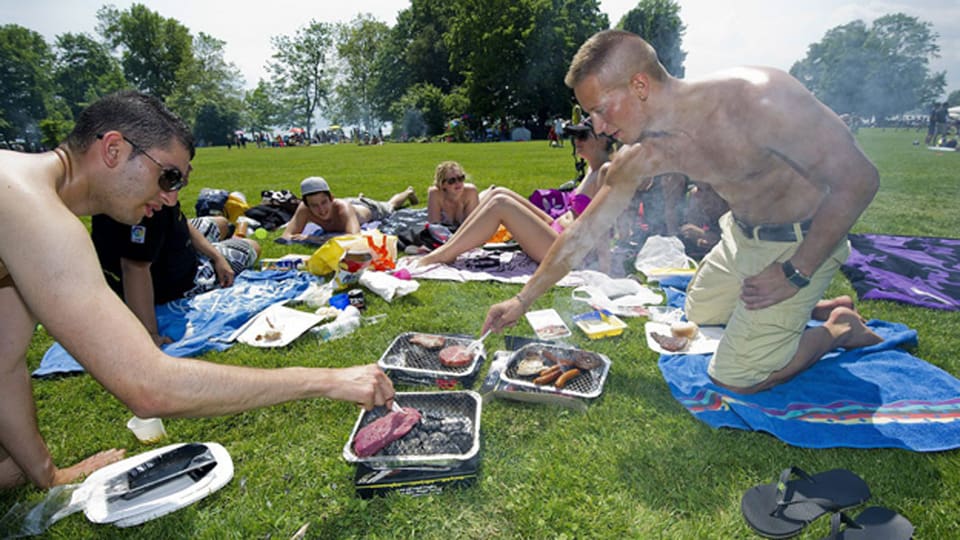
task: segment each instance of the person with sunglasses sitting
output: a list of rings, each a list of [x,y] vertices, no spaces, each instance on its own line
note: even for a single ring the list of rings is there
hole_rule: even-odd
[[[427,219],[430,224],[441,225],[452,231],[456,230],[477,207],[480,202],[477,187],[472,183],[466,182],[467,175],[461,165],[455,161],[444,161],[437,165],[435,172],[433,185],[428,188],[427,197]]]
[[[104,214],[95,215],[92,219],[92,239],[107,282],[145,326],[158,346],[173,342],[172,338],[159,334],[154,306],[174,300],[192,297],[219,287],[232,286],[236,274],[253,267],[260,254],[260,246],[255,240],[248,238],[228,237],[228,220],[222,216],[205,216],[188,220],[184,215],[176,195],[179,191],[172,191],[173,205],[164,207],[134,226],[121,223]]]
[[[176,191],[186,183],[195,149],[191,130],[158,99],[132,90],[101,97],[81,112],[65,142],[51,151],[34,155],[0,149],[0,325],[0,473],[0,490],[30,482],[41,489],[77,482],[93,472],[124,457],[124,449],[104,450],[65,468],[56,465],[39,426],[27,358],[38,322],[110,393],[140,418],[199,417],[225,415],[295,400],[321,397],[359,404],[367,409],[393,405],[394,389],[389,377],[374,363],[338,368],[291,367],[262,369],[169,356],[159,349],[141,322],[107,285],[87,229],[79,216],[105,214],[129,227],[177,202]],[[84,422],[100,414],[114,422],[116,409],[102,411],[92,408],[72,419],[59,419],[58,423],[85,428]]]
[[[506,188],[497,187],[481,198],[480,204],[464,221],[457,231],[444,244],[415,262],[415,266],[422,268],[434,263],[451,263],[461,254],[471,249],[481,246],[496,233],[502,224],[526,254],[537,262],[541,261],[552,244],[560,235],[585,208],[601,186],[600,169],[610,158],[614,142],[607,137],[595,134],[588,118],[583,122],[564,130],[572,135],[577,154],[586,159],[591,170],[576,189],[573,212],[565,214],[555,219],[524,197]]]
[[[301,201],[296,210],[293,217],[286,226],[280,238],[284,241],[312,242],[311,238],[326,233],[339,233],[354,234],[359,233],[362,224],[385,219],[406,203],[415,204],[419,202],[413,187],[409,187],[405,190],[392,196],[388,201],[379,201],[360,195],[348,198],[334,198],[328,183],[324,178],[317,176],[305,178],[301,183]],[[320,229],[307,230],[310,223]]]

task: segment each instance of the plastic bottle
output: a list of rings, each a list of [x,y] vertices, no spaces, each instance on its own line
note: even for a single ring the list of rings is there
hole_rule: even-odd
[[[348,335],[357,329],[361,323],[361,318],[360,311],[355,307],[351,305],[347,305],[345,309],[338,315],[336,319],[328,323],[315,328],[311,330],[321,341],[327,341],[336,339]]]

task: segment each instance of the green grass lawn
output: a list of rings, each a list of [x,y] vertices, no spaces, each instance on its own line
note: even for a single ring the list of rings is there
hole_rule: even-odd
[[[48,532],[50,538],[288,538],[309,522],[307,538],[756,538],[740,515],[740,497],[750,486],[771,481],[785,467],[796,464],[811,472],[841,467],[853,470],[869,483],[873,496],[869,504],[894,508],[917,525],[917,538],[956,538],[960,498],[960,461],[956,452],[921,454],[899,450],[797,449],[763,433],[713,429],[695,419],[672,398],[657,366],[657,356],[642,343],[643,319],[632,319],[622,337],[591,342],[577,331],[571,342],[609,356],[614,362],[603,394],[585,413],[494,400],[483,408],[481,475],[475,487],[417,498],[394,496],[366,501],[354,496],[352,467],[340,455],[359,412],[354,405],[323,400],[302,401],[220,418],[165,420],[170,442],[217,441],[229,450],[236,466],[235,478],[218,493],[175,513],[129,530],[91,524],[80,514],[67,517]],[[200,148],[190,184],[181,197],[189,213],[202,186],[242,191],[254,202],[262,189],[293,189],[305,175],[323,175],[338,195],[364,194],[381,199],[412,184],[423,198],[439,160],[458,159],[481,189],[492,183],[527,194],[534,188],[554,186],[574,176],[570,148],[550,149],[545,142],[526,143],[385,145],[380,147],[334,146],[275,149]],[[478,333],[488,305],[514,294],[519,287],[495,284],[422,281],[417,293],[388,303],[367,293],[368,314],[387,313],[385,322],[361,328],[346,339],[319,344],[308,336],[276,351],[241,346],[205,356],[208,361],[248,366],[344,366],[375,362],[399,333],[414,330],[445,333]],[[960,154],[939,154],[911,144],[921,132],[862,130],[858,138],[881,172],[881,190],[853,232],[957,237],[960,230]],[[34,382],[40,427],[58,464],[69,464],[105,447],[126,447],[131,454],[146,450],[124,426],[131,413],[88,375]],[[913,353],[955,375],[960,374],[960,315],[881,302],[863,302],[858,306],[866,317],[903,322],[919,331],[919,345]],[[27,487],[0,494],[0,513],[14,503],[41,501],[43,494]],[[572,313],[568,289],[556,288],[534,305]],[[36,334],[27,361],[33,370],[52,341],[43,331]],[[264,258],[311,250],[272,243],[275,233],[264,243]],[[821,538],[829,532],[829,518],[816,521],[799,538]],[[827,294],[854,294],[848,282],[839,274]],[[503,349],[502,335],[487,339],[487,350]],[[533,336],[523,321],[511,333]]]

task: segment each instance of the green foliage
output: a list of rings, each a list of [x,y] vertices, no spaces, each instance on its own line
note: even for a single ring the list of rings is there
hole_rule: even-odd
[[[673,77],[683,78],[685,74],[684,61],[687,53],[681,49],[682,37],[686,28],[679,15],[680,8],[679,4],[672,0],[641,0],[636,7],[625,14],[615,28],[636,33],[653,46],[657,53],[659,61]]]
[[[103,45],[86,34],[65,33],[57,36],[55,45],[56,57],[54,73],[58,95],[64,99],[74,116],[78,115],[82,109],[100,97],[127,87],[120,64]]]
[[[51,69],[53,64],[53,56],[48,45],[39,33],[14,24],[0,25],[0,109],[0,139],[14,139],[25,135],[28,129],[42,119],[46,113],[45,103],[52,91]]]
[[[219,116],[224,117],[228,115],[236,120],[242,107],[242,77],[237,67],[224,59],[224,50],[225,42],[202,32],[193,38],[194,61],[183,64],[177,73],[177,87],[167,99],[167,105],[190,125],[198,123],[201,110],[206,107],[209,114],[211,104],[221,112]],[[231,132],[240,125],[236,123],[230,128]]]
[[[121,11],[112,5],[103,6],[97,13],[99,33],[106,39],[110,46],[121,50],[121,61],[126,79],[138,89],[164,99],[174,93],[179,83],[178,74],[190,69],[193,61],[192,38],[189,30],[176,19],[164,17],[141,4],[133,4],[127,11]]]
[[[899,114],[921,107],[942,94],[945,84],[945,73],[929,73],[929,60],[938,54],[937,35],[931,29],[933,24],[899,13],[881,17],[875,20],[869,29],[860,20],[830,29],[821,41],[810,45],[806,57],[792,66],[790,73],[802,82],[822,101],[838,113],[852,113],[866,117],[875,116],[880,119]]]
[[[393,118],[401,118],[402,129],[400,133],[394,132],[393,137],[404,135],[410,137],[431,136],[443,133],[445,129],[446,114],[444,108],[444,94],[440,89],[427,83],[419,83],[410,87],[404,96],[390,108]]]
[[[960,90],[955,90],[949,94],[947,101],[950,107],[960,105]]]
[[[271,90],[269,85],[266,81],[260,80],[257,86],[254,90],[246,92],[244,97],[245,125],[252,131],[264,131],[277,124],[278,113],[277,111],[278,105],[271,99]]]
[[[334,26],[312,20],[305,26],[300,28],[294,36],[276,36],[270,39],[275,51],[268,63],[272,73],[272,85],[277,93],[277,99],[290,114],[295,123],[304,126],[309,136],[312,132],[314,114],[318,107],[327,105],[334,75],[333,63],[334,53],[333,44]]]
[[[614,362],[603,394],[584,414],[550,407],[495,400],[483,404],[480,478],[474,487],[416,498],[395,495],[369,501],[356,498],[352,484],[354,470],[340,455],[359,412],[354,405],[319,399],[285,404],[214,419],[167,419],[168,442],[215,441],[225,446],[234,460],[235,476],[222,490],[189,507],[129,530],[89,523],[80,513],[55,524],[45,537],[58,539],[115,538],[288,538],[308,523],[307,538],[383,539],[516,538],[619,538],[722,539],[755,537],[740,515],[740,496],[753,485],[773,481],[782,468],[796,464],[811,472],[846,467],[865,477],[874,496],[869,503],[892,508],[909,518],[925,538],[955,538],[960,479],[956,451],[924,454],[888,449],[803,449],[789,446],[766,434],[709,428],[695,419],[673,399],[642,336],[644,319],[631,319],[623,336],[590,342],[576,330],[570,342],[606,355]],[[422,195],[439,160],[459,160],[480,188],[494,183],[527,195],[536,187],[555,186],[573,175],[569,153],[533,142],[484,144],[388,144],[380,147],[347,145],[235,150],[199,148],[189,186],[180,194],[185,209],[191,209],[202,186],[243,191],[251,200],[263,189],[295,189],[301,178],[321,171],[338,195],[366,194],[382,200],[412,184]],[[517,293],[516,285],[420,281],[419,291],[389,303],[368,292],[368,315],[386,313],[388,318],[338,341],[319,343],[306,336],[279,350],[237,345],[224,352],[205,354],[206,361],[252,367],[340,367],[375,362],[398,334],[411,331],[477,334],[489,304]],[[910,144],[924,133],[861,128],[858,139],[881,173],[881,190],[853,231],[911,235],[958,236],[960,216],[949,203],[960,198],[960,153],[935,153]],[[146,451],[123,426],[132,414],[88,375],[32,382],[40,428],[58,465],[70,464],[106,447],[126,447],[131,455]],[[920,332],[915,355],[960,376],[960,315],[872,300],[857,304],[865,317],[904,322]],[[582,308],[570,300],[570,289],[553,288],[533,308],[555,308],[566,317]],[[0,508],[42,500],[43,492],[27,487],[0,493]],[[308,247],[277,244],[273,233],[262,242],[264,258],[312,251]],[[35,369],[52,338],[38,331],[27,357],[29,369]],[[798,539],[817,539],[829,535],[829,518],[815,521]],[[853,294],[848,282],[839,274],[827,294]],[[487,351],[504,349],[503,336],[495,335],[486,340]],[[532,337],[531,328],[522,320],[509,334]],[[400,391],[430,391],[424,387],[397,386]]]
[[[457,11],[445,40],[451,52],[451,67],[465,76],[465,84],[473,113],[484,118],[495,119],[510,117],[522,121],[536,120],[540,126],[552,115],[567,114],[571,92],[561,84],[567,65],[578,47],[591,35],[607,26],[607,17],[600,13],[597,2],[549,2],[537,0],[509,1],[460,0],[456,3]]]
[[[339,124],[360,124],[369,131],[375,131],[378,125],[374,117],[374,98],[376,78],[375,66],[378,50],[389,34],[389,28],[386,24],[376,20],[369,15],[359,15],[348,25],[339,25],[337,31],[338,37],[337,52],[342,61],[341,76],[336,86],[331,117]]]
[[[59,97],[54,97],[46,104],[47,115],[38,125],[41,136],[41,143],[48,148],[53,148],[57,146],[65,139],[74,126],[73,116],[70,109],[65,100]]]

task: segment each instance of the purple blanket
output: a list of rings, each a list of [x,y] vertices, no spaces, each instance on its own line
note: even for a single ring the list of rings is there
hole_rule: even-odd
[[[900,236],[871,234],[850,234],[851,255],[842,267],[842,273],[850,280],[860,299],[890,300],[928,308],[955,311],[960,309],[960,239]]]

